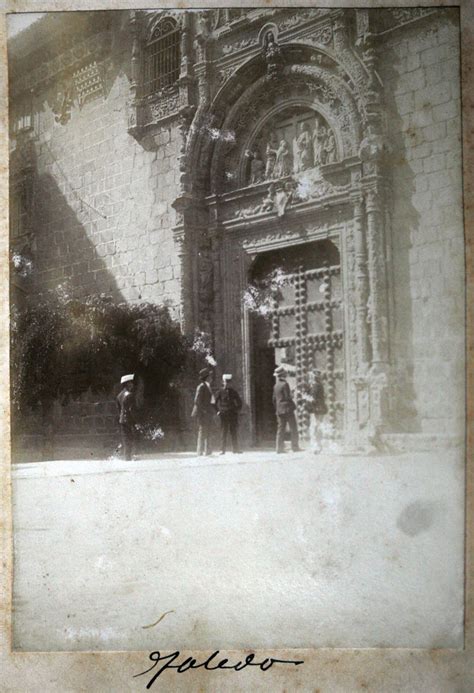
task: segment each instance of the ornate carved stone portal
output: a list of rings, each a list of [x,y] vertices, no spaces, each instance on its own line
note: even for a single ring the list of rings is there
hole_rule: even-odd
[[[331,435],[366,440],[388,426],[390,394],[389,345],[390,324],[386,258],[385,149],[380,106],[383,91],[376,72],[376,53],[363,37],[370,34],[370,16],[357,24],[360,36],[354,37],[355,10],[312,11],[300,22],[291,20],[291,10],[276,10],[270,15],[253,10],[222,21],[220,14],[210,18],[196,45],[199,61],[196,66],[199,100],[180,161],[186,185],[175,207],[180,212],[176,229],[188,299],[182,302],[185,327],[210,332],[219,367],[232,371],[248,405],[249,428],[255,441],[272,435],[273,414],[271,400],[274,364],[286,363],[291,370],[298,403],[298,422],[303,433],[307,424],[302,394],[310,370],[321,370],[327,394]],[[219,50],[214,39],[224,33],[229,50]]]

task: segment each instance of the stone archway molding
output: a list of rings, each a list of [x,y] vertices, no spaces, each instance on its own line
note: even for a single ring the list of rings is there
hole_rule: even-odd
[[[270,81],[264,73],[265,67],[260,54],[240,67],[219,91],[211,105],[199,108],[190,130],[186,151],[186,169],[189,173],[189,191],[218,192],[217,179],[222,176],[222,163],[232,149],[240,149],[241,139],[247,140],[246,132],[254,128],[260,119],[265,117],[266,112],[275,106],[274,101],[279,94],[286,99],[298,90],[306,103],[311,100],[314,108],[324,115],[333,128],[344,158],[357,155],[361,140],[363,115],[359,108],[360,100],[357,91],[352,89],[344,77],[335,73],[331,69],[314,64],[294,64],[285,66],[277,78]],[[253,63],[259,77],[245,87],[244,78]],[[220,137],[218,133],[234,133],[233,139],[227,136]],[[307,46],[309,51],[321,52],[313,46]],[[231,100],[234,93],[240,94],[232,104]],[[281,48],[288,48],[293,44],[287,44]]]
[[[280,79],[269,81],[263,75],[247,89],[228,111],[220,129],[222,133],[233,133],[232,141],[224,137],[208,142],[201,151],[201,165],[205,165],[211,157],[210,172],[212,191],[218,194],[223,175],[223,165],[230,152],[234,150],[229,159],[229,167],[236,171],[240,158],[240,154],[249,138],[250,133],[256,131],[271,111],[285,106],[289,98],[294,101],[301,100],[302,105],[307,105],[320,112],[332,126],[343,158],[357,155],[361,137],[360,128],[360,117],[354,97],[345,81],[328,70],[318,66],[297,64],[284,67]],[[277,99],[281,99],[281,105],[275,104]]]

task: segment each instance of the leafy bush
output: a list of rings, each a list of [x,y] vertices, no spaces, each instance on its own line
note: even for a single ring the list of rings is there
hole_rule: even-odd
[[[12,402],[18,411],[26,407],[48,407],[57,399],[61,401],[77,397],[90,389],[96,393],[110,393],[124,372],[134,372],[142,376],[145,387],[145,398],[152,402],[166,392],[170,383],[184,367],[188,345],[177,323],[172,319],[167,307],[148,303],[135,304],[115,303],[108,295],[92,296],[82,301],[66,298],[55,292],[22,310],[13,310],[11,324]]]

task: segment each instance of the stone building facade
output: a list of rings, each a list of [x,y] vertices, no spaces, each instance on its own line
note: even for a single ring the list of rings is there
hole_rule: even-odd
[[[17,260],[16,299],[62,285],[77,296],[106,291],[119,300],[168,302],[185,331],[209,334],[219,372],[232,371],[245,400],[244,414],[252,442],[268,441],[273,434],[272,373],[276,363],[286,363],[294,378],[300,427],[307,425],[302,391],[309,372],[317,367],[323,374],[333,435],[352,441],[383,434],[416,434],[417,440],[458,438],[463,431],[464,287],[459,70],[459,25],[457,9],[253,9],[192,11],[116,11],[47,15],[10,43],[11,115],[12,250]],[[245,298],[249,288],[267,285],[277,282],[263,316]]]

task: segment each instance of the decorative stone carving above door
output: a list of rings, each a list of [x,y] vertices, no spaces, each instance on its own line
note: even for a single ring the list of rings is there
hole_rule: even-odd
[[[264,122],[246,150],[240,184],[246,185],[281,179],[291,175],[295,175],[328,163],[333,163],[339,160],[338,146],[333,130],[324,117],[315,111],[301,106],[295,106],[283,110]]]

